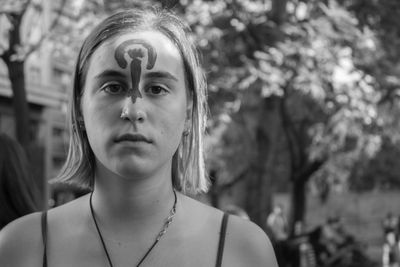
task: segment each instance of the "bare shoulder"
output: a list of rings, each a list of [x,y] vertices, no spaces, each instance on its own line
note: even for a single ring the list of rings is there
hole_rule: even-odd
[[[1,267],[12,267],[16,266],[20,267],[27,266],[31,267],[42,266],[44,249],[44,245],[42,236],[41,217],[41,212],[37,212],[22,217],[10,223],[0,231],[0,259]],[[47,222],[46,222],[48,231],[53,230],[57,233],[61,233],[63,238],[70,236],[73,232],[77,225],[76,221],[79,219],[79,214],[82,213],[82,204],[85,200],[85,196],[84,196],[61,206],[48,210]]]
[[[190,197],[183,195],[180,196],[181,204],[181,208],[183,209],[185,224],[197,225],[201,233],[202,231],[209,232],[211,236],[214,229],[218,233],[219,229],[217,231],[216,226],[219,225],[222,217],[223,212],[219,210],[200,201]],[[207,229],[211,227],[213,229]]]
[[[270,241],[266,234],[261,228],[251,221],[243,219],[237,216],[230,215],[228,221],[222,262],[222,266],[228,266],[232,267],[239,266],[257,267],[261,266],[266,267],[278,267],[274,251]],[[216,240],[216,244],[206,243],[209,245],[204,245],[204,250],[210,251],[209,255],[217,252],[218,240],[221,227],[223,211],[222,211],[207,205],[199,201],[183,196],[182,197],[185,214],[185,225],[198,226],[195,228],[191,228],[191,233],[200,233],[201,237],[198,239],[209,240]]]
[[[10,223],[0,231],[0,261],[3,266],[11,267],[14,266],[40,266],[40,256],[43,252],[43,246],[41,232],[41,222],[40,224],[41,212],[33,213],[20,218]]]
[[[228,266],[255,266],[278,267],[273,247],[265,232],[259,226],[252,222],[241,218],[237,216],[229,216],[229,219],[226,232],[226,239],[223,265]]]

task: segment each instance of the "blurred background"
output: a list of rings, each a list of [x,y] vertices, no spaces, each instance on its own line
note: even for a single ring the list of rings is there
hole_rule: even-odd
[[[145,5],[163,6],[172,9],[186,20],[193,30],[193,37],[202,55],[201,59],[208,79],[210,114],[208,122],[206,145],[207,167],[212,183],[209,193],[198,198],[211,205],[253,220],[269,234],[278,251],[283,243],[280,266],[381,266],[388,218],[395,220],[400,216],[400,128],[399,116],[400,78],[400,0],[182,0],[178,1],[54,0],[0,0],[0,132],[15,138],[27,153],[34,182],[40,192],[40,208],[58,206],[86,192],[82,189],[48,183],[59,171],[66,157],[68,136],[65,117],[68,106],[67,99],[72,87],[74,63],[82,40],[100,19],[120,9]],[[279,217],[283,236],[279,238],[273,226],[275,217]],[[398,221],[392,228],[398,234]]]

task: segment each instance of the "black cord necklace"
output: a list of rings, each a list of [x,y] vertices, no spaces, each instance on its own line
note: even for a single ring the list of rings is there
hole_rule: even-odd
[[[164,234],[166,233],[167,229],[171,223],[176,212],[177,197],[176,194],[175,190],[173,190],[175,199],[174,202],[172,209],[170,211],[169,215],[166,219],[164,225],[162,229],[158,234],[154,242],[147,251],[136,266],[137,267],[139,267],[147,257],[159,241]],[[96,219],[93,208],[92,203],[93,190],[90,195],[90,200],[89,200],[91,215],[95,224],[102,246],[107,258],[110,267],[113,267],[113,265],[108,251],[102,235],[97,222]]]

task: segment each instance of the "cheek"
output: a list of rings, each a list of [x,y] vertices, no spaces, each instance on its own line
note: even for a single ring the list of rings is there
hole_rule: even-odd
[[[168,136],[168,138],[171,138],[176,139],[181,137],[184,128],[184,124],[185,122],[184,117],[173,117],[173,118],[162,120],[162,134]]]
[[[96,124],[97,116],[96,107],[95,107],[88,101],[83,100],[82,103],[82,115],[85,123],[86,131],[88,132],[89,136],[90,134],[93,130],[93,129]]]
[[[161,133],[171,140],[175,140],[179,142],[183,132],[186,118],[184,109],[179,108],[172,112],[167,116],[163,116],[160,121],[162,125],[162,131]]]
[[[84,93],[81,99],[80,106],[82,113],[82,115],[85,120],[85,122],[92,116],[91,111],[91,109],[93,109],[91,101],[89,101],[91,97]]]
[[[81,107],[82,113],[85,123],[92,124],[97,124],[98,127],[102,127],[102,125],[109,123],[107,122],[115,121],[115,117],[118,112],[116,109],[115,105],[110,105],[112,104],[105,101],[101,101],[101,99],[97,99],[96,96],[84,96],[81,103]]]
[[[114,113],[111,105],[101,105],[101,102],[96,101],[92,98],[85,96],[82,100],[82,113],[85,125],[87,136],[90,143],[93,149],[96,150],[96,148],[105,144],[107,140],[106,138],[112,128],[112,122],[115,122]]]

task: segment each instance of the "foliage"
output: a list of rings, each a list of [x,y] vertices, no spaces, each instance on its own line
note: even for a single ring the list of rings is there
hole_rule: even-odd
[[[399,4],[395,1],[380,3],[373,1],[287,1],[283,22],[274,20],[273,12],[276,1],[196,1],[181,1],[183,13],[195,31],[195,37],[201,49],[209,80],[211,113],[213,118],[210,122],[210,167],[222,170],[220,184],[228,184],[237,177],[259,156],[256,152],[260,144],[257,138],[257,129],[265,127],[272,121],[264,119],[270,110],[263,108],[264,99],[277,98],[282,100],[280,135],[269,135],[278,138],[269,142],[280,143],[278,152],[275,157],[286,157],[286,167],[292,172],[273,172],[279,175],[274,179],[311,180],[322,196],[332,188],[343,190],[354,188],[355,178],[358,183],[369,184],[367,177],[359,175],[355,177],[355,169],[363,169],[371,159],[381,158],[386,149],[380,148],[391,131],[393,139],[398,129],[392,107],[381,108],[397,94],[399,66],[395,60],[398,46],[396,11]],[[287,142],[281,142],[284,136]]]

